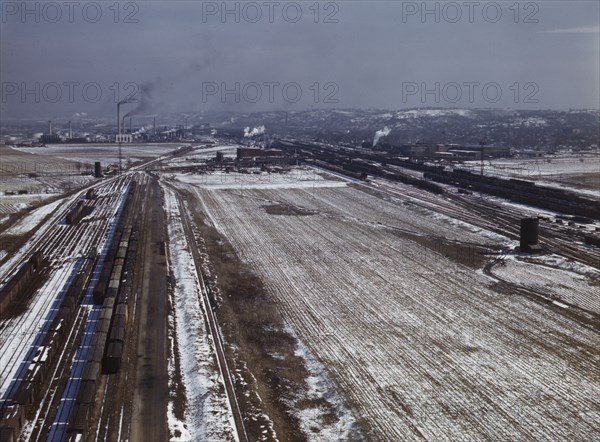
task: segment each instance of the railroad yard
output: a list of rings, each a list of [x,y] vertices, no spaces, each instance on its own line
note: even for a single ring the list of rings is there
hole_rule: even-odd
[[[581,441],[600,440],[600,292],[599,195],[584,177],[581,194],[562,193],[576,190],[575,176],[598,173],[565,160],[571,169],[561,172],[561,162],[544,163],[543,183],[561,177],[551,189],[520,179],[507,180],[364,154],[353,161],[342,147],[283,141],[278,159],[236,158],[236,145],[225,140],[208,145],[131,146],[123,172],[97,177],[80,173],[105,154],[113,164],[118,156],[106,146],[44,149],[43,155],[3,148],[0,215],[0,435],[3,440],[237,440],[241,441],[420,440],[506,440]],[[539,247],[531,254],[519,249],[520,223],[524,217],[539,222]],[[25,154],[52,165],[71,157],[73,168],[62,174],[20,169]],[[26,192],[17,193],[27,179],[32,182]]]

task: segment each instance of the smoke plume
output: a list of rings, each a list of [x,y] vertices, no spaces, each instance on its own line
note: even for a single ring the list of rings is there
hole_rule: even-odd
[[[380,138],[388,136],[391,131],[386,125],[382,130],[380,130],[376,131],[373,142],[373,147],[375,147],[379,141]]]
[[[251,132],[249,127],[244,128],[244,137],[249,138],[251,138],[257,135],[260,135],[265,133],[265,127],[263,124],[262,126],[256,127],[252,129],[252,131]]]

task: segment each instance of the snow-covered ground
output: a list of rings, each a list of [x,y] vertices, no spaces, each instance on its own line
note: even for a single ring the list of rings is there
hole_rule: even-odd
[[[559,261],[559,256],[553,260],[547,257],[534,257],[526,261],[514,259],[508,259],[493,268],[493,273],[504,280],[512,282],[535,290],[551,298],[577,306],[596,313],[600,315],[600,271],[591,268],[583,269],[581,265],[578,270],[583,271],[587,270],[585,274],[579,274],[569,270],[567,264]],[[564,269],[557,268],[561,263]]]
[[[42,206],[20,219],[19,221],[6,230],[5,234],[12,235],[19,235],[28,233],[31,231],[50,214],[57,210],[60,205],[65,202],[62,200],[58,200]]]
[[[497,292],[488,278],[404,237],[401,230],[458,241],[492,244],[498,239],[459,223],[453,224],[404,205],[391,203],[347,186],[314,187],[299,185],[253,186],[226,185],[201,176],[177,176],[173,184],[193,190],[214,226],[230,241],[241,258],[254,268],[281,309],[288,324],[328,373],[352,408],[353,414],[364,419],[370,438],[377,440],[560,440],[589,441],[600,432],[600,385],[597,367],[600,361],[597,345],[597,333],[548,308],[523,297]],[[297,208],[304,216],[267,211],[273,205]],[[592,298],[598,288],[574,279],[578,289]]]
[[[57,158],[63,158],[88,164],[92,164],[96,161],[100,161],[102,165],[118,163],[119,157],[119,146],[115,144],[89,144],[75,145],[61,144],[59,145],[51,145],[41,148],[18,148],[19,151],[31,153],[43,156],[51,156]],[[155,158],[177,149],[180,145],[175,143],[155,144],[129,144],[123,143],[121,146],[122,157],[124,162],[141,160]]]
[[[326,187],[345,187],[348,183],[341,181],[336,181],[324,178],[313,169],[307,168],[295,168],[289,173],[272,173],[262,172],[258,174],[254,174],[250,173],[246,174],[234,172],[230,173],[220,172],[205,174],[176,174],[172,176],[176,180],[199,187],[204,187],[212,189],[232,189],[241,191],[251,189],[290,189],[297,188],[314,189]]]
[[[215,441],[238,440],[232,413],[218,368],[213,341],[207,331],[205,312],[206,307],[202,301],[201,292],[202,288],[192,255],[184,233],[179,206],[172,190],[165,187],[165,205],[168,218],[169,246],[169,268],[172,273],[174,282],[172,299],[174,310],[172,321],[175,326],[175,334],[178,344],[181,375],[185,388],[186,398],[185,421],[177,420],[173,412],[173,402],[169,403],[169,428],[174,440],[189,440]],[[174,375],[172,362],[170,364],[170,376]]]

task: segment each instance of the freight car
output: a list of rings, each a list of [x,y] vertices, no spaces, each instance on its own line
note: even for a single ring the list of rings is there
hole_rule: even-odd
[[[104,372],[109,374],[113,374],[118,372],[120,368],[122,360],[123,348],[123,342],[119,341],[109,341],[105,355],[103,361],[103,366]]]
[[[93,294],[94,303],[99,305],[102,304],[107,297],[116,298],[118,294],[118,290],[123,271],[126,254],[132,229],[129,225],[123,229],[121,235],[116,234],[108,250],[103,268],[102,268],[100,277],[94,289]]]
[[[71,224],[76,224],[80,219],[82,215],[83,211],[83,201],[78,201],[76,205],[67,213],[65,220],[66,220],[66,224],[73,225]]]
[[[3,315],[12,301],[16,299],[33,280],[41,268],[43,259],[42,253],[38,251],[33,254],[30,258],[5,285],[0,291],[0,315]]]
[[[119,371],[121,363],[123,348],[125,341],[126,326],[128,317],[126,304],[115,304],[114,311],[106,343],[106,348],[102,363],[103,372],[109,374],[113,374]]]
[[[441,170],[424,172],[424,177],[439,182],[471,188],[476,191],[493,195],[516,202],[554,211],[571,214],[594,219],[600,219],[600,203],[558,188],[539,186],[529,181],[519,180],[509,180],[479,175],[464,170],[454,169],[451,173]]]
[[[586,235],[584,238],[585,244],[592,245],[597,246],[595,247],[600,247],[600,236],[596,235]]]

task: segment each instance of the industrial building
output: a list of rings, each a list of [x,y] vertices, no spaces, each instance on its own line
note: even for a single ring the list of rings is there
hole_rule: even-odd
[[[237,159],[257,157],[255,158],[260,158],[283,157],[283,151],[278,149],[268,149],[246,148],[237,148]]]

